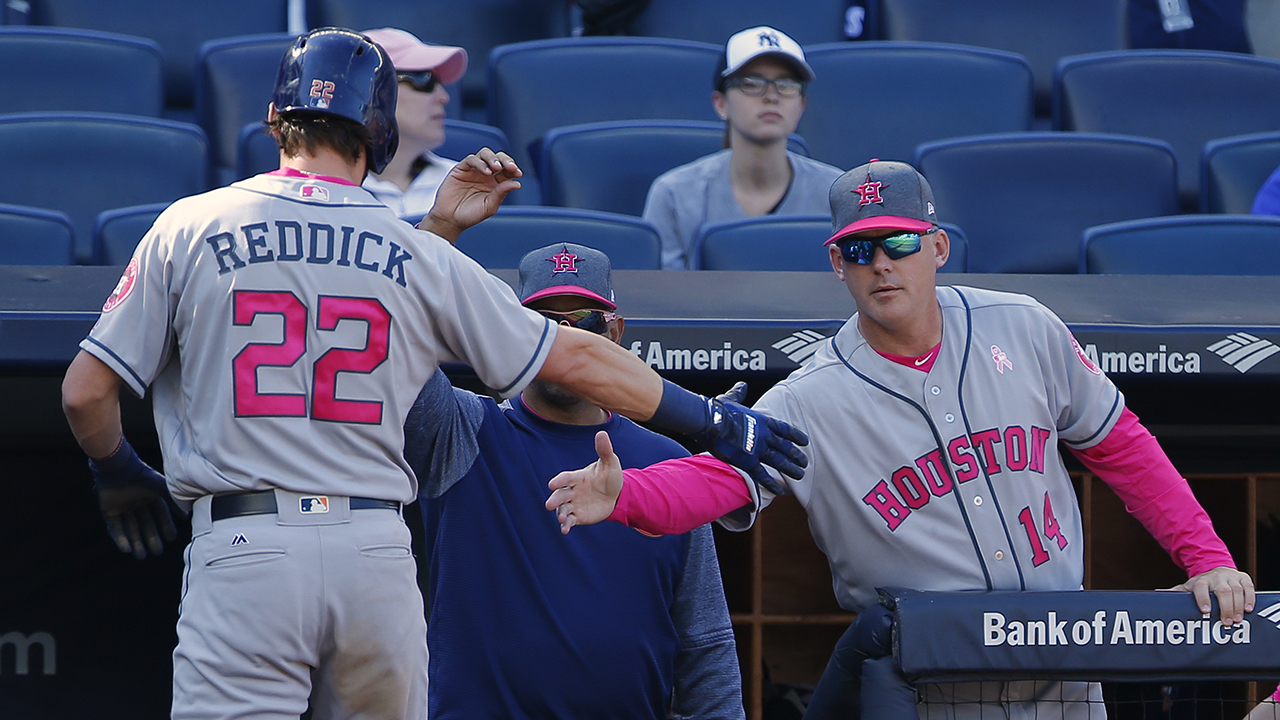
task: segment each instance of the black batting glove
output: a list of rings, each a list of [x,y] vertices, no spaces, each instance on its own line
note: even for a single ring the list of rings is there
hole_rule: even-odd
[[[120,447],[107,458],[89,460],[101,511],[111,538],[121,552],[130,553],[137,559],[144,559],[148,553],[159,555],[163,550],[165,541],[172,541],[176,536],[176,530],[168,504],[169,497],[165,478],[141,460],[127,440],[122,438]]]

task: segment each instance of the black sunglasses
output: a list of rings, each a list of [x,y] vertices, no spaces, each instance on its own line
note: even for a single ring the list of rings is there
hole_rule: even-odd
[[[415,90],[428,93],[433,92],[440,83],[431,70],[425,70],[414,72],[402,72],[397,74],[398,81],[407,83]]]
[[[898,260],[919,252],[921,248],[921,236],[935,232],[938,228],[936,226],[923,233],[905,232],[880,238],[862,239],[854,238],[843,240],[839,243],[839,249],[844,260],[849,263],[867,265],[873,261],[875,246],[880,246],[890,260]]]
[[[564,324],[598,334],[606,334],[608,330],[608,323],[617,319],[617,314],[610,312],[591,309],[581,309],[576,311],[562,312],[547,310],[537,310],[538,313],[560,324]]]

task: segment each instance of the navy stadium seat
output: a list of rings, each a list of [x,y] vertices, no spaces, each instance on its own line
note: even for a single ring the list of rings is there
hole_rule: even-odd
[[[164,0],[31,0],[30,25],[82,28],[129,34],[153,39],[160,45],[164,61],[165,102],[168,108],[190,109],[194,102],[195,64],[199,47],[205,41],[218,38],[261,33],[286,32],[288,0],[220,0],[216,2],[176,2]]]
[[[967,272],[987,273],[1071,273],[1077,271],[1079,238],[1085,228],[1110,222],[1177,213],[1176,162],[1169,144],[1154,140],[1124,136],[1083,133],[1029,132],[981,136],[928,143],[918,147],[914,163],[932,186],[939,217],[963,227],[968,240]]]
[[[169,201],[209,189],[207,142],[203,133],[196,125],[124,115],[85,113],[62,113],[54,114],[22,114],[0,117],[0,196],[12,203],[61,210],[69,216],[75,229],[77,262],[91,263],[91,239],[95,218],[103,210],[152,202]]]
[[[123,113],[159,117],[163,109],[162,60],[159,46],[152,39],[86,30],[30,27],[2,27],[0,31],[0,79],[0,113],[77,111]]]
[[[958,43],[1013,52],[1028,58],[1035,77],[1037,116],[1049,117],[1054,69],[1059,58],[1070,55],[1127,48],[1126,0],[1073,0],[1069,2],[1010,2],[1006,0],[879,0],[883,39]]]
[[[547,38],[566,37],[570,34],[568,3],[562,0],[380,0],[307,0],[307,21],[309,27],[336,26],[362,30],[383,27],[395,27],[409,31],[425,42],[465,47],[469,57],[468,69],[461,82],[461,93],[449,89],[451,96],[461,96],[463,120],[484,121],[483,109],[486,102],[487,61],[492,48],[500,45]]]
[[[100,213],[96,219],[92,237],[94,263],[101,265],[126,265],[131,257],[138,243],[145,235],[161,212],[168,207],[169,203],[154,203],[113,209]]]
[[[1280,166],[1280,132],[1268,132],[1218,139],[1206,143],[1201,157],[1200,212],[1246,214],[1251,212],[1256,195],[1266,181]]]
[[[589,209],[641,216],[651,182],[664,172],[723,149],[725,126],[724,122],[663,120],[640,120],[581,124],[552,129],[539,143],[542,201],[544,205]],[[802,155],[808,155],[808,147],[800,136],[792,135],[788,149]]]
[[[649,0],[644,10],[631,22],[629,34],[682,39],[724,45],[730,36],[742,29],[764,25],[780,30],[802,45],[845,41],[845,14],[850,2],[846,0],[807,0],[802,3],[780,3],[775,0]]]
[[[244,125],[253,122],[260,124],[266,118],[275,82],[283,55],[293,42],[294,36],[284,33],[227,38],[210,41],[200,47],[197,63],[195,106],[196,119],[208,137],[215,184],[224,186],[236,178],[238,143]]]
[[[694,270],[831,271],[829,249],[823,245],[832,233],[831,219],[825,216],[764,216],[750,219],[705,225],[698,232],[693,253]],[[958,226],[943,223],[951,242],[951,252],[948,261],[939,271],[949,273],[964,272],[966,261],[966,238]]]
[[[862,42],[819,45],[806,50],[806,57],[816,73],[797,132],[806,139],[815,158],[841,168],[853,168],[874,158],[909,162],[917,145],[929,141],[961,136],[1030,130],[1032,126],[1033,84],[1031,67],[1023,57],[1007,52],[938,43]]]
[[[0,204],[0,265],[68,265],[74,263],[74,232],[70,220],[65,213],[44,209],[4,204]]]
[[[1280,217],[1224,214],[1209,214],[1152,218],[1107,224],[1086,229],[1080,244],[1079,271],[1083,273],[1185,275],[1280,275]]]
[[[494,216],[462,232],[457,242],[457,248],[489,269],[518,267],[519,260],[531,250],[558,242],[576,243],[597,249],[609,255],[613,269],[660,269],[660,241],[656,229],[638,218],[610,213],[560,208],[515,207],[500,209]]]
[[[441,157],[458,160],[485,147],[498,151],[507,151],[509,147],[504,134],[498,129],[486,125],[457,120],[445,119],[445,143],[434,151]],[[253,122],[245,125],[239,133],[235,179],[242,179],[257,174],[274,170],[279,167],[279,149],[274,139],[266,132],[262,122]]]
[[[531,170],[529,145],[554,128],[583,123],[618,120],[657,119],[716,120],[711,102],[712,78],[722,47],[704,43],[654,38],[590,37],[535,41],[495,47],[489,59],[489,123],[504,130],[511,143],[513,157],[526,173],[525,187],[518,192],[539,197]]]
[[[1185,50],[1134,50],[1063,58],[1055,76],[1054,126],[1063,130],[1115,133],[1149,137],[1167,141],[1173,148],[1179,164],[1179,187],[1183,209],[1192,212],[1198,208],[1201,154],[1208,140],[1280,129],[1280,61],[1233,53]]]

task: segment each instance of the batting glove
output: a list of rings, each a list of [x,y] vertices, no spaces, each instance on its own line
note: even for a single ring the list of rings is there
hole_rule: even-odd
[[[113,454],[105,458],[88,460],[101,510],[109,533],[120,551],[133,554],[136,559],[145,559],[149,548],[152,555],[159,555],[163,550],[163,541],[172,541],[176,536],[176,530],[168,504],[169,497],[165,478],[141,460],[127,440],[122,438],[120,446]]]
[[[660,426],[684,433],[716,457],[746,472],[756,484],[776,495],[790,494],[790,490],[774,479],[765,469],[767,465],[792,478],[801,479],[808,459],[797,447],[809,444],[807,435],[785,423],[740,405],[746,393],[746,383],[739,382],[727,393],[710,399],[689,392],[665,379],[663,397],[651,421]]]

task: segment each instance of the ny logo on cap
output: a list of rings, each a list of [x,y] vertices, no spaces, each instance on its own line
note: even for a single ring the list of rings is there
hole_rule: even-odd
[[[577,255],[567,251],[567,246],[562,251],[548,258],[548,261],[555,263],[551,274],[568,273],[578,274],[578,270],[576,266]]]
[[[760,32],[758,35],[759,46],[766,47],[780,48],[780,41],[776,33],[772,31],[765,30]]]

